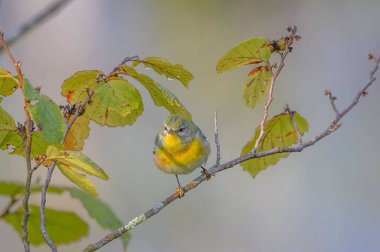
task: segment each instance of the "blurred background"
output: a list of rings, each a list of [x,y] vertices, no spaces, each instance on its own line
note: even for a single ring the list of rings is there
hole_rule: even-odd
[[[304,139],[309,139],[325,129],[334,116],[329,100],[323,94],[328,87],[338,98],[337,103],[339,109],[345,107],[367,81],[372,64],[367,59],[367,53],[380,54],[379,12],[380,4],[378,0],[353,1],[271,0],[266,1],[176,0],[161,1],[147,0],[110,1],[74,0],[59,13],[14,44],[11,49],[17,59],[21,60],[24,74],[60,105],[66,102],[60,95],[60,84],[78,70],[98,69],[109,73],[125,56],[161,56],[187,67],[195,76],[188,89],[175,81],[170,81],[141,68],[176,94],[193,115],[194,120],[213,143],[213,111],[218,110],[222,163],[238,157],[242,147],[251,137],[262,116],[262,103],[255,111],[246,107],[242,98],[242,86],[250,67],[217,75],[215,69],[216,62],[225,52],[236,44],[253,36],[263,36],[274,39],[286,34],[286,26],[296,24],[303,39],[296,43],[277,82],[271,116],[281,112],[286,103],[309,121],[310,129]],[[131,232],[133,236],[128,251],[164,251],[168,252],[213,251],[275,251],[288,252],[295,251],[326,252],[349,251],[380,251],[380,211],[380,157],[377,146],[380,141],[379,99],[380,85],[379,80],[369,89],[369,94],[343,121],[343,128],[301,153],[292,154],[253,179],[238,166],[218,174]],[[92,123],[90,136],[83,151],[105,169],[110,178],[108,182],[92,178],[98,189],[99,197],[111,207],[123,222],[127,222],[174,192],[176,185],[175,177],[160,172],[151,161],[154,138],[168,112],[155,107],[144,89],[137,85],[143,96],[145,111],[133,126],[118,128],[100,127]],[[0,4],[0,28],[6,37],[52,1],[36,0],[32,1],[2,0]],[[47,205],[53,208],[77,211],[91,226],[90,234],[80,241],[60,247],[59,251],[78,251],[108,233],[89,218],[78,201],[65,196],[49,196]],[[26,174],[23,158],[0,152],[0,180],[24,181]],[[0,243],[3,251],[23,251],[22,244],[12,227],[0,221]],[[18,121],[24,121],[20,94],[4,99],[1,105],[11,112]],[[114,241],[100,251],[122,251],[121,241]],[[71,185],[57,170],[51,184]],[[14,71],[5,54],[0,54],[0,66]],[[184,185],[198,175],[199,171],[180,178]],[[208,165],[213,165],[215,158],[215,147],[213,146]],[[45,178],[46,170],[40,168],[35,177]],[[44,244],[33,251],[51,251]],[[39,204],[40,196],[33,195],[31,203]],[[0,210],[7,204],[6,198],[0,198]]]

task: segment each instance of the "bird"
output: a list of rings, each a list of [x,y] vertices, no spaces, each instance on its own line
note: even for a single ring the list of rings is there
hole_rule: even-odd
[[[206,175],[206,179],[210,179],[211,176],[204,167],[210,154],[210,145],[200,128],[185,116],[178,114],[170,114],[164,121],[163,126],[159,131],[156,137],[153,152],[153,160],[158,169],[167,174],[175,174],[178,185],[177,192],[181,199],[184,195],[184,191],[180,184],[178,176],[191,173],[198,167],[202,169],[202,174]]]

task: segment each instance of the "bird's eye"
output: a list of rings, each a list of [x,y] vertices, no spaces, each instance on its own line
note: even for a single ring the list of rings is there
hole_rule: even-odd
[[[179,127],[179,132],[182,133],[184,132],[184,128],[182,126],[180,129]]]
[[[167,131],[167,127],[165,126],[164,125],[164,130]]]

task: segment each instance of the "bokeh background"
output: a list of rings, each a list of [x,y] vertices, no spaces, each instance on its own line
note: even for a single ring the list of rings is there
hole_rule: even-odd
[[[194,119],[213,142],[213,116],[216,109],[219,114],[219,128],[223,162],[239,156],[242,147],[252,135],[262,115],[261,106],[252,111],[244,105],[241,90],[248,68],[217,75],[215,69],[216,62],[226,51],[237,43],[253,36],[263,36],[273,39],[283,36],[288,25],[297,24],[303,39],[296,44],[277,83],[271,115],[281,112],[286,103],[309,120],[310,130],[304,139],[309,139],[326,128],[334,115],[328,100],[322,93],[327,87],[336,95],[339,108],[346,106],[367,81],[371,63],[366,59],[368,52],[380,55],[379,0],[348,1],[280,0],[256,1],[187,0],[179,1],[130,0],[126,1],[74,0],[56,16],[37,28],[13,45],[11,49],[20,61],[27,77],[60,104],[66,103],[60,95],[61,82],[78,70],[99,69],[109,73],[125,56],[161,56],[187,67],[196,76],[187,89],[176,82],[157,77],[160,82],[174,92],[192,113]],[[132,231],[129,251],[164,251],[168,252],[213,251],[308,251],[312,252],[365,251],[380,251],[380,211],[380,157],[378,151],[380,139],[379,100],[380,82],[369,89],[369,95],[343,121],[343,127],[332,135],[301,153],[293,154],[261,173],[254,179],[239,166],[219,174]],[[175,177],[161,173],[151,161],[152,148],[155,136],[163,120],[168,114],[165,110],[156,108],[145,90],[137,85],[143,96],[145,111],[133,126],[121,128],[110,128],[91,125],[91,134],[83,151],[104,168],[110,178],[108,182],[92,179],[97,185],[100,198],[107,202],[123,221],[127,222],[160,201],[175,190],[176,184]],[[0,4],[0,28],[7,36],[52,1],[2,0]],[[78,251],[108,233],[88,217],[78,201],[65,196],[48,196],[48,207],[77,211],[91,226],[90,234],[79,242],[60,247],[60,251]],[[25,167],[23,159],[1,152],[0,157],[0,180],[25,181]],[[7,224],[0,222],[0,242],[2,251],[22,251],[23,247],[15,231]],[[13,112],[17,121],[23,121],[21,95],[16,95],[3,101],[2,106]],[[57,170],[51,184],[71,185]],[[122,251],[121,242],[115,240],[101,251]],[[3,53],[0,57],[0,66],[12,69],[7,57]],[[180,177],[183,185],[199,174]],[[40,168],[35,177],[44,179],[46,170]],[[215,159],[215,146],[207,164],[212,165]],[[50,251],[46,245],[32,249],[38,251]],[[7,204],[6,198],[0,198],[0,209]],[[35,195],[30,201],[39,204],[39,196]]]

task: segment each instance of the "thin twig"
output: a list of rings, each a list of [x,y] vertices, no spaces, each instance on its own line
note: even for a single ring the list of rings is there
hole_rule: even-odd
[[[281,55],[280,63],[277,69],[274,74],[272,74],[269,91],[268,98],[268,99],[264,107],[264,114],[262,119],[260,123],[260,132],[259,136],[256,141],[252,153],[256,152],[265,134],[265,124],[268,117],[269,112],[269,108],[273,99],[273,91],[275,82],[285,64],[285,59],[288,54],[291,50],[291,46],[294,40],[294,37],[297,31],[297,26],[293,26],[291,33],[289,36],[289,39],[285,50]]]
[[[4,218],[5,216],[9,214],[10,210],[13,206],[14,204],[18,202],[19,199],[20,201],[20,198],[11,197],[10,201],[9,202],[3,211],[0,215],[0,219]]]
[[[286,110],[289,115],[290,119],[290,120],[294,128],[294,129],[296,132],[298,140],[298,142],[301,146],[303,143],[302,136],[301,132],[300,132],[297,124],[294,119],[294,114],[295,112],[290,110],[290,109],[287,103],[286,108]]]
[[[337,98],[331,94],[333,93],[328,89],[326,90],[325,91],[325,95],[329,96],[329,98],[331,105],[333,109],[336,114],[337,115],[341,114],[340,113],[336,106],[335,101]]]
[[[32,177],[33,172],[31,162],[31,156],[32,134],[31,136],[32,128],[32,119],[28,109],[29,103],[28,99],[24,96],[24,104],[25,124],[20,132],[22,133],[22,137],[24,148],[26,164],[27,172],[27,176],[25,184],[25,190],[24,197],[22,201],[24,210],[24,215],[22,223],[22,239],[25,251],[30,251],[30,244],[28,240],[28,232],[27,225],[30,213],[28,204],[30,195],[30,188]],[[9,49],[7,44],[4,39],[4,34],[0,31],[0,43],[2,47],[6,52],[9,58],[13,64],[17,73],[17,77],[19,82],[18,84],[23,93],[24,94],[24,80],[22,71],[21,70],[21,63],[15,59]]]
[[[16,197],[19,191],[22,190],[22,187],[20,186],[12,193],[11,198],[9,202],[0,215],[0,219],[4,218],[5,216],[9,214],[12,207],[18,202],[19,202],[22,197]]]
[[[45,212],[46,200],[47,190],[51,180],[55,167],[56,163],[54,161],[49,168],[42,188],[40,208],[40,217],[41,221],[40,225],[40,229],[45,240],[53,252],[57,251],[56,245],[54,244],[46,230],[46,223]],[[74,114],[70,119],[66,125],[66,126],[61,143],[63,144],[65,140],[70,129],[77,118],[83,111],[85,107],[89,102],[94,93],[94,89],[88,93],[88,94],[86,98],[78,107],[78,108]]]
[[[233,167],[243,162],[254,158],[258,158],[279,153],[292,152],[299,152],[308,147],[313,145],[320,140],[329,135],[337,129],[338,122],[357,104],[361,96],[363,96],[368,88],[375,80],[374,76],[379,67],[380,61],[380,55],[375,61],[375,66],[370,73],[369,81],[364,88],[360,90],[352,102],[340,115],[336,117],[326,130],[321,133],[310,140],[302,144],[298,144],[287,147],[280,147],[260,152],[252,152],[244,156],[242,156],[225,163],[218,166],[216,165],[212,166],[208,171],[211,175]],[[107,235],[98,241],[87,246],[84,250],[86,252],[91,252],[99,249],[122,235],[161,211],[164,208],[178,198],[178,193],[174,193],[142,214],[133,219],[125,225]],[[193,189],[207,179],[204,175],[200,175],[184,187],[183,188],[184,192],[187,192]]]
[[[18,30],[13,31],[9,38],[5,42],[10,46],[21,38],[28,33],[28,32],[37,27],[49,18],[51,17],[65,7],[71,0],[57,0],[57,1],[51,4],[44,9],[35,16],[29,20],[24,24],[17,29]],[[0,48],[0,55],[2,51],[2,48]]]
[[[215,111],[214,130],[214,134],[216,149],[216,160],[215,165],[218,166],[219,166],[221,158],[220,147],[218,131],[218,126],[217,119],[218,121],[217,115],[217,111]]]

